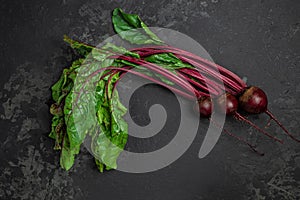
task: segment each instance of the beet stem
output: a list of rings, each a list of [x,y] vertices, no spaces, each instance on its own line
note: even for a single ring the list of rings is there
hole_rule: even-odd
[[[262,133],[272,139],[283,144],[283,141],[274,136],[270,135],[269,133],[262,129],[246,118],[242,116],[242,115],[237,112],[236,113],[235,111],[234,116],[243,121],[247,123]]]
[[[205,59],[201,57],[191,53],[174,47],[168,46],[154,46],[152,47],[141,48],[131,49],[131,51],[133,51],[138,52],[141,56],[141,57],[158,53],[164,53],[168,52],[176,54],[178,54],[189,57],[194,60],[197,60],[199,64],[202,66],[201,62],[207,66],[204,66],[205,70],[214,71],[219,70],[221,74],[217,76],[222,79],[225,82],[229,80],[230,81],[236,81],[232,84],[236,86],[237,83],[239,88],[240,88],[238,92],[241,92],[246,86],[246,85],[242,79],[240,78],[235,74],[223,67],[219,65]],[[179,59],[179,55],[176,55]],[[201,63],[199,63],[200,60]]]
[[[289,132],[278,120],[269,110],[266,110],[265,113],[280,126],[285,133],[294,140],[298,142],[300,142],[300,140],[296,138],[290,133]]]
[[[209,92],[210,93],[214,95],[218,95],[218,92],[215,90],[210,89],[212,90],[210,90],[204,85],[199,82],[196,81],[192,79],[180,72],[178,72],[178,76],[185,78],[188,82],[189,82],[200,89],[204,90],[206,92],[199,91],[200,95],[203,96],[209,96]]]
[[[139,72],[124,68],[114,68],[120,71],[128,72],[141,77],[149,80],[162,86],[167,88],[176,93],[189,99],[193,100],[195,99],[194,96],[191,95],[185,92],[173,87],[162,82],[152,77],[151,77]],[[112,69],[112,67],[110,67],[108,68]]]
[[[131,62],[135,64],[140,65],[151,70],[164,76],[170,80],[174,82],[178,85],[188,90],[190,93],[199,95],[197,90],[193,87],[185,80],[177,76],[173,73],[168,70],[161,67],[155,64],[142,60],[141,60],[126,56],[112,56],[112,58],[125,60]]]
[[[207,78],[202,77],[202,75],[197,70],[193,69],[186,68],[182,68],[178,70],[181,73],[183,73],[196,79],[197,79],[198,82],[203,82],[207,85],[210,85],[211,88],[209,89],[213,89],[217,91],[218,92],[217,96],[222,94],[225,92],[219,88],[223,88],[221,86],[221,84],[217,83],[217,82]]]
[[[218,72],[209,68],[208,68],[204,65],[191,59],[187,58],[186,57],[177,55],[177,57],[183,61],[184,62],[186,62],[207,73],[222,81],[227,85],[233,88],[235,91],[240,92],[243,88],[240,86],[235,82],[231,79],[218,73]]]

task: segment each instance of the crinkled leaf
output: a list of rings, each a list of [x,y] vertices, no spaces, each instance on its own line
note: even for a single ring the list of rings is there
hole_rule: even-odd
[[[52,92],[52,96],[53,100],[57,102],[59,98],[61,96],[62,90],[61,92],[62,85],[64,81],[64,77],[65,78],[63,74],[62,74],[60,78],[51,88]]]
[[[63,113],[64,106],[63,102],[68,94],[69,94],[73,86],[73,83],[76,76],[76,71],[80,66],[82,62],[82,58],[78,60],[74,61],[70,68],[66,69],[64,69],[62,74],[59,80],[51,87],[52,91],[52,96],[55,103],[52,104],[50,108],[50,112],[53,116],[52,121],[52,125],[51,132],[48,136],[54,139],[55,139],[55,144],[54,149],[56,150],[60,150],[62,145],[62,139],[65,132],[64,111]]]
[[[79,153],[80,147],[84,140],[89,130],[93,128],[97,122],[94,109],[95,109],[95,96],[93,88],[94,84],[99,78],[99,74],[95,74],[95,76],[89,76],[94,72],[98,70],[101,65],[98,61],[93,60],[91,63],[89,59],[84,62],[88,62],[88,64],[84,63],[82,65],[80,71],[77,75],[74,85],[70,93],[66,96],[64,104],[64,117],[66,128],[66,133],[68,140],[68,148],[62,150],[62,152],[66,150],[66,154],[70,156],[74,156]],[[61,162],[67,161],[68,163],[69,160],[62,159]],[[61,164],[64,165],[64,163]]]
[[[65,134],[63,140],[61,153],[60,158],[60,164],[63,169],[68,170],[73,166],[76,152],[79,152],[79,149],[73,149],[70,144],[70,140],[67,134]]]
[[[75,61],[74,61],[69,69],[64,69],[62,74],[59,80],[51,87],[52,93],[52,97],[54,101],[58,104],[62,103],[61,102],[70,91],[72,89],[74,80],[75,80],[77,72],[76,71],[81,65],[83,61],[83,59],[79,59]]]
[[[100,126],[100,130],[98,134],[93,137],[92,142],[92,150],[98,161],[105,164],[107,170],[111,169],[115,169],[117,166],[116,162],[120,154],[123,150],[127,141],[128,133],[128,128],[127,124],[124,120],[123,117],[128,110],[121,104],[118,95],[116,88],[112,94],[113,84],[118,80],[119,76],[116,73],[108,84],[105,80],[100,81],[97,86],[96,99],[99,100],[97,104],[97,114],[98,122]],[[106,91],[106,87],[108,87],[108,94]]]
[[[133,44],[160,44],[164,43],[142,22],[138,15],[132,14],[127,14],[123,12],[120,8],[116,8],[113,12],[112,20],[115,31],[119,34],[121,38],[126,40]]]

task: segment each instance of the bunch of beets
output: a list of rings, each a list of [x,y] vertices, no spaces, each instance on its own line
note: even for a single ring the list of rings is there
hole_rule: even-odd
[[[166,44],[145,25],[137,15],[124,13],[120,8],[113,11],[112,20],[115,30],[122,39],[138,47],[128,49],[109,43],[101,47],[96,47],[73,40],[65,36],[65,40],[82,57],[72,63],[71,67],[64,69],[62,76],[52,87],[53,102],[50,111],[53,116],[50,137],[55,140],[55,149],[61,151],[60,164],[66,170],[70,169],[74,163],[75,156],[79,153],[81,145],[87,136],[91,136],[91,148],[95,157],[96,164],[101,172],[105,169],[113,169],[117,167],[116,161],[126,144],[128,136],[128,127],[123,117],[127,110],[122,104],[119,99],[116,86],[124,74],[129,73],[144,78],[162,86],[190,100],[196,99],[195,110],[200,112],[200,116],[209,118],[213,112],[222,112],[227,115],[232,115],[238,119],[247,123],[263,134],[278,142],[283,143],[281,139],[273,136],[240,114],[240,110],[250,114],[256,114],[265,113],[282,128],[284,132],[294,140],[300,143],[275,117],[267,108],[268,102],[265,92],[260,88],[253,86],[247,86],[245,82],[235,74],[221,66],[192,53]],[[262,155],[250,143],[224,129],[224,132],[248,145],[255,152]],[[87,85],[95,85],[95,91],[89,91]],[[218,122],[211,121],[217,126]],[[82,124],[79,129],[76,125]]]

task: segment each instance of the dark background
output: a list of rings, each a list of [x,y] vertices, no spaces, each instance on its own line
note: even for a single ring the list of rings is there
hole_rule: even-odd
[[[170,28],[185,33],[203,45],[215,61],[227,67],[242,77],[247,76],[249,85],[257,85],[265,90],[269,98],[269,107],[290,131],[299,135],[300,113],[299,99],[300,95],[300,34],[300,4],[298,0],[281,1],[277,0],[256,0],[252,1],[242,0],[208,0],[198,1],[186,0],[120,1],[80,0],[34,1],[4,1],[0,4],[1,16],[1,28],[0,115],[1,119],[0,124],[0,199],[104,199],[180,199],[297,199],[300,195],[300,151],[299,144],[286,137],[274,123],[268,130],[286,141],[283,145],[273,142],[247,126],[231,118],[226,120],[226,128],[246,138],[267,154],[261,157],[253,153],[244,145],[225,135],[221,137],[213,151],[205,158],[200,160],[197,156],[208,122],[204,120],[200,125],[197,138],[187,152],[178,160],[171,165],[159,171],[143,174],[130,174],[117,171],[111,171],[101,174],[97,171],[91,155],[84,149],[77,157],[74,167],[67,172],[59,168],[59,154],[53,151],[53,142],[48,136],[51,117],[46,103],[50,100],[50,87],[58,78],[63,68],[68,66],[74,58],[74,53],[62,40],[64,34],[88,43],[97,44],[109,36],[114,34],[110,20],[112,8],[120,7],[129,12],[139,14],[148,25]],[[266,124],[267,116],[249,116],[256,123],[262,126]],[[169,134],[160,134],[164,143],[172,138],[172,129],[164,128],[164,132]],[[159,89],[157,93],[165,93],[164,89]]]

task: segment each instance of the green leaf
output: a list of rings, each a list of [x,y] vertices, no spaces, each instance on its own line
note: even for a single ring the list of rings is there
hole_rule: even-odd
[[[157,64],[167,69],[173,70],[183,68],[194,68],[193,66],[187,63],[182,62],[182,61],[173,54],[171,53],[161,53],[159,54],[154,54],[145,58],[146,61]]]
[[[113,92],[113,84],[119,79],[119,75],[115,74],[109,83],[105,80],[100,81],[97,86],[96,100],[99,100],[97,104],[97,117],[100,128],[99,133],[92,138],[92,150],[98,161],[106,165],[107,170],[111,169],[115,169],[117,166],[117,160],[120,154],[123,150],[127,141],[128,135],[128,126],[123,117],[128,110],[121,104],[116,88]],[[109,90],[107,95],[106,90]]]
[[[105,90],[107,79],[103,79],[101,82],[100,89],[94,86],[98,83],[101,76],[106,71],[99,71],[99,69],[107,67],[111,65],[114,60],[106,58],[112,54],[106,51],[102,51],[104,55],[97,55],[95,54],[89,57],[87,57],[78,70],[77,77],[71,90],[66,97],[64,101],[64,118],[66,129],[67,147],[62,149],[62,155],[67,155],[73,158],[65,159],[67,158],[61,159],[62,166],[69,166],[70,162],[74,160],[75,155],[79,153],[80,147],[84,140],[87,134],[91,135],[93,137],[98,134],[97,126],[103,127],[101,134],[105,135],[104,131],[110,130],[111,124],[110,117],[111,113],[109,100]],[[114,155],[118,155],[115,150],[110,153],[105,153],[105,155],[110,155],[112,156],[102,158],[105,164],[109,159],[109,163],[113,163]],[[97,113],[96,108],[101,108],[106,109],[103,115],[101,124],[98,124]],[[112,86],[109,87],[109,95],[111,95]],[[114,82],[119,78],[116,77],[111,80]],[[100,92],[100,96],[96,95]],[[101,148],[103,148],[102,144]],[[108,152],[110,148],[108,148]]]
[[[57,116],[53,116],[52,121],[51,127],[51,131],[49,135],[50,138],[55,139],[56,139],[57,135],[56,131],[56,127],[57,127],[60,121],[60,119],[63,117]]]
[[[73,166],[75,157],[75,152],[79,152],[79,150],[77,149],[72,149],[71,145],[70,144],[70,140],[67,134],[65,134],[63,140],[63,141],[60,159],[60,164],[63,169],[68,170]]]
[[[163,44],[163,43],[142,21],[139,17],[138,15],[124,13],[120,8],[116,8],[113,12],[112,20],[115,31],[119,34],[121,38],[126,40],[133,44]]]
[[[62,93],[61,89],[64,81],[64,77],[65,79],[64,75],[61,75],[60,79],[51,87],[52,92],[52,96],[53,100],[57,102]]]
[[[64,119],[64,106],[65,106],[64,102],[66,97],[70,92],[73,87],[73,83],[76,77],[77,71],[77,70],[80,66],[83,60],[79,59],[80,60],[75,60],[72,64],[69,69],[64,69],[62,74],[59,80],[51,87],[52,91],[52,95],[53,99],[56,103],[52,104],[50,108],[50,113],[55,116],[53,116],[52,121],[52,125],[51,132],[48,136],[54,139],[55,139],[55,144],[54,148],[55,150],[59,150],[63,147],[62,140],[64,134],[65,136],[66,132],[66,127]]]
[[[52,93],[52,97],[54,101],[58,104],[62,103],[61,102],[66,96],[69,93],[73,86],[73,83],[76,77],[77,71],[77,70],[81,65],[83,61],[83,59],[79,59],[74,61],[69,69],[64,69],[62,74],[59,80],[51,87]]]
[[[100,71],[98,70],[109,66],[122,67],[127,64],[133,66],[138,70],[150,75],[155,76],[153,73],[141,66],[136,66],[130,62],[124,61],[120,62],[114,59],[107,58],[112,55],[121,54],[139,59],[139,55],[122,47],[118,47],[110,43],[104,45],[101,49],[92,47],[78,42],[65,37],[65,41],[69,42],[73,48],[86,58],[74,61],[71,67],[64,70],[59,80],[52,87],[52,94],[55,102],[51,108],[51,112],[53,115],[52,130],[49,136],[55,140],[55,149],[61,149],[60,163],[62,168],[68,170],[72,167],[76,154],[80,152],[80,147],[88,133],[92,138],[92,150],[96,157],[95,161],[99,171],[114,169],[117,167],[117,160],[120,154],[123,150],[126,144],[128,136],[128,126],[126,122],[123,118],[127,110],[120,101],[117,90],[113,91],[114,85],[119,79],[119,74],[115,74],[109,80],[107,76],[99,82],[99,78],[107,71]],[[151,40],[155,38],[143,23],[138,21],[140,19],[133,16],[128,16],[123,13],[126,20],[132,20],[139,23],[144,29],[144,36]]]
[[[91,114],[93,109],[94,95],[90,88],[90,85],[83,85],[86,79],[80,78],[77,77],[76,81],[80,83],[75,83],[70,93],[66,96],[65,100],[64,109],[64,118],[65,122],[68,141],[68,148],[62,150],[62,152],[66,150],[66,154],[70,156],[74,156],[79,153],[80,147],[84,140],[86,135],[91,128],[95,125],[96,121],[96,117]],[[70,159],[74,161],[74,158]]]

